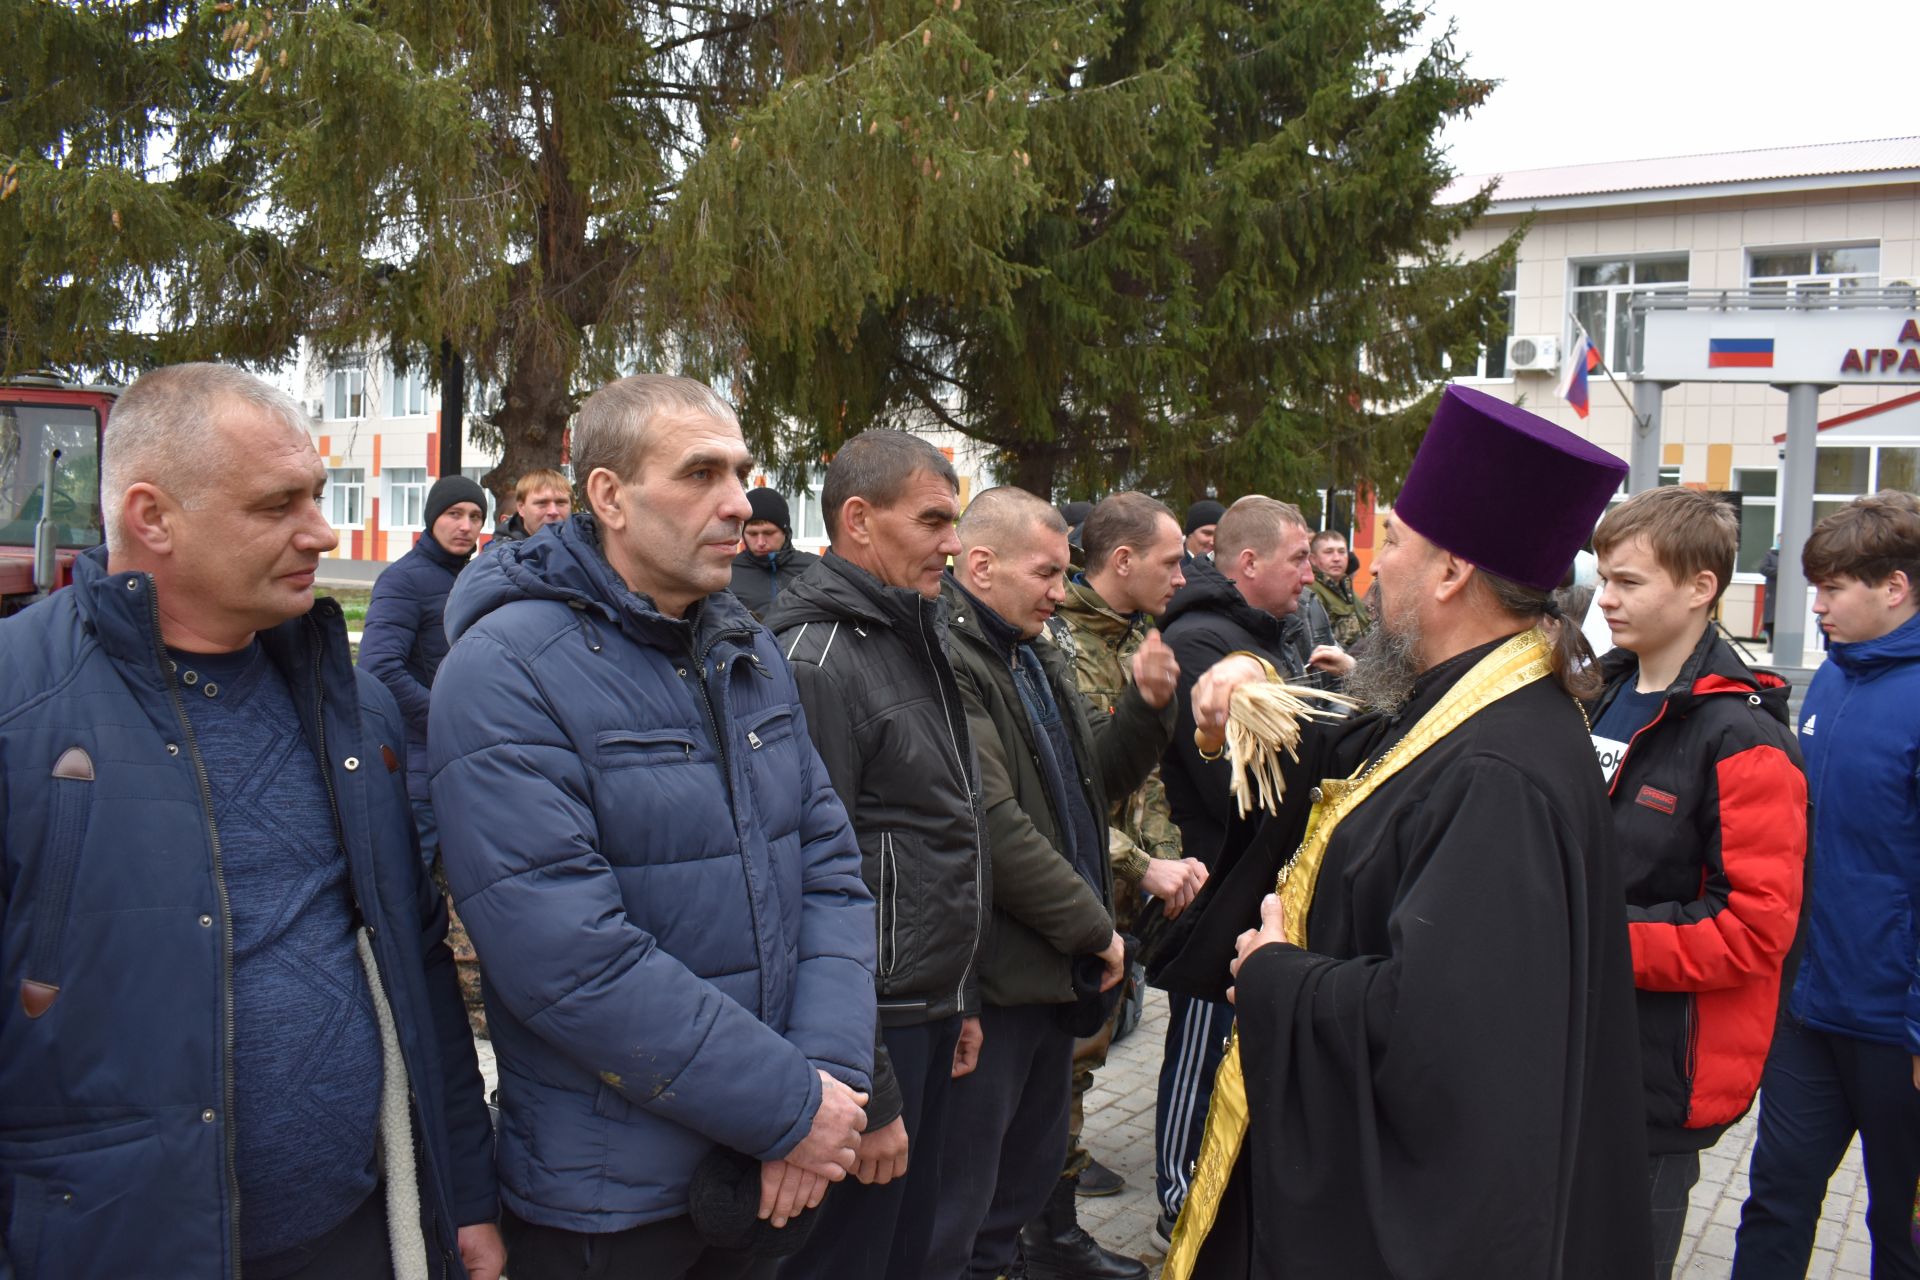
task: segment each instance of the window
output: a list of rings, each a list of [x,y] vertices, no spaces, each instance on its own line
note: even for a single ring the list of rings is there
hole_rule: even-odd
[[[417,367],[403,372],[395,369],[390,383],[390,417],[396,418],[424,415],[431,411],[425,372]]]
[[[337,528],[358,528],[364,523],[364,470],[330,468],[327,472],[326,502],[325,507],[330,524]]]
[[[423,516],[428,484],[425,468],[389,468],[386,472],[390,492],[388,526],[394,529],[419,529],[423,527]]]
[[[1644,320],[1636,323],[1629,306],[1634,295],[1685,290],[1688,280],[1688,257],[1681,254],[1591,262],[1575,264],[1570,299],[1573,314],[1598,347],[1605,366],[1616,372],[1631,372],[1635,369]]]
[[[824,521],[821,484],[815,484],[799,499],[800,517],[797,523],[796,540],[825,541],[827,537]]]
[[[331,420],[357,419],[365,416],[364,391],[365,373],[360,369],[341,369],[330,372],[327,381],[327,418]]]
[[[1815,523],[1841,509],[1857,497],[1883,489],[1893,489],[1920,494],[1920,447],[1904,446],[1825,446],[1817,448],[1814,472],[1814,517]]]
[[[1509,265],[1501,282],[1498,306],[1500,317],[1496,330],[1501,336],[1495,342],[1490,332],[1488,341],[1483,342],[1475,369],[1461,376],[1487,380],[1507,379],[1511,376],[1507,368],[1506,337],[1512,334],[1517,315],[1517,292],[1516,269]]]
[[[1753,291],[1784,293],[1790,290],[1801,297],[1826,295],[1837,289],[1841,293],[1877,288],[1880,254],[1878,245],[1822,246],[1799,249],[1771,249],[1750,251],[1748,263],[1748,284]]]
[[[1735,568],[1737,573],[1758,573],[1768,551],[1773,547],[1778,527],[1778,472],[1774,469],[1735,469],[1732,486],[1740,495],[1740,534]]]
[[[491,530],[496,520],[497,501],[494,494],[484,485],[484,478],[492,468],[484,466],[463,468],[462,474],[481,486],[486,495],[486,510],[484,516],[484,529]]]

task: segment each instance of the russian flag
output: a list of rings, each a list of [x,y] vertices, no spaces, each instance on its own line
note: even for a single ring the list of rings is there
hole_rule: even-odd
[[[1583,333],[1575,343],[1568,360],[1557,393],[1571,405],[1580,418],[1586,419],[1590,413],[1589,373],[1601,364],[1599,353],[1588,338]]]
[[[1771,368],[1774,364],[1774,340],[1770,338],[1710,338],[1707,364],[1709,368],[1732,368],[1736,367]]]

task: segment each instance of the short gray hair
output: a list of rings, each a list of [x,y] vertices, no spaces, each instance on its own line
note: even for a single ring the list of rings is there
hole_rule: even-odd
[[[924,471],[944,481],[957,495],[958,479],[951,461],[937,448],[921,438],[899,430],[871,428],[849,439],[833,457],[825,476],[821,499],[826,531],[830,543],[837,538],[840,513],[847,499],[858,496],[878,507],[889,507],[899,500],[914,475]]]
[[[1219,521],[1216,529],[1214,553],[1216,563],[1225,571],[1243,550],[1252,549],[1263,556],[1274,550],[1288,529],[1308,530],[1308,524],[1299,507],[1254,493],[1243,497],[1232,504]]]
[[[229,460],[212,452],[221,447],[215,429],[222,408],[237,405],[253,408],[311,437],[313,423],[290,395],[245,370],[212,363],[185,363],[156,369],[141,376],[117,399],[110,414],[100,461],[103,511],[109,552],[122,555],[127,549],[121,514],[126,492],[137,483],[153,484],[184,506],[191,506]]]
[[[651,444],[655,425],[660,416],[681,413],[712,417],[738,428],[736,412],[709,386],[691,378],[656,374],[637,374],[610,382],[596,391],[581,405],[572,431],[570,455],[582,492],[593,470],[603,467],[625,482],[637,477]]]

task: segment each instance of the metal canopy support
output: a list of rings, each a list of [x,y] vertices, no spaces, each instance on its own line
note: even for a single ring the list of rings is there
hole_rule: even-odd
[[[439,449],[439,476],[458,475],[463,470],[464,416],[464,360],[453,350],[450,341],[443,341],[440,354],[441,398]]]
[[[1806,633],[1806,582],[1801,564],[1802,551],[1812,528],[1814,480],[1818,426],[1818,399],[1825,386],[1801,383],[1779,387],[1788,395],[1788,423],[1779,490],[1781,541],[1778,569],[1773,653],[1776,664],[1793,668],[1805,665]]]
[[[1664,392],[1671,384],[1641,379],[1635,379],[1632,409],[1635,419],[1630,443],[1628,489],[1631,495],[1657,486],[1662,450],[1661,418]]]

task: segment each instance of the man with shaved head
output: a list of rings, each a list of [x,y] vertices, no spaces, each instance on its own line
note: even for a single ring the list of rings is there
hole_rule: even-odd
[[[492,1134],[445,936],[446,910],[416,852],[404,772],[408,729],[390,692],[352,665],[340,606],[313,594],[318,559],[338,541],[319,507],[326,474],[302,412],[287,395],[237,369],[194,363],[143,375],[118,401],[104,442],[101,485],[109,542],[76,561],[74,586],[0,625],[0,1093],[0,1275],[26,1280],[149,1275],[409,1277],[458,1253],[474,1280],[497,1280],[504,1260],[489,1153]]]
[[[959,523],[961,554],[944,587],[952,614],[951,659],[978,753],[992,875],[994,944],[980,979],[985,1050],[975,1071],[954,1083],[948,1140],[939,1153],[942,1193],[926,1274],[991,1278],[1008,1270],[1021,1227],[1044,1209],[1071,1222],[1073,1183],[1059,1176],[1066,1149],[1072,1038],[1103,1025],[1124,971],[1124,949],[1112,918],[1112,884],[1104,827],[1109,797],[1129,793],[1143,782],[1171,734],[1177,669],[1170,651],[1153,637],[1132,660],[1133,682],[1109,714],[1090,715],[1065,655],[1055,645],[1034,643],[1064,598],[1069,553],[1067,523],[1049,503],[1017,488],[1001,487],[976,496]],[[1136,1262],[1103,1252],[1104,1276],[1146,1276]],[[1029,1267],[1036,1278],[1060,1274]]]

